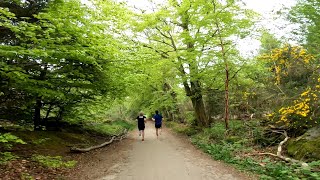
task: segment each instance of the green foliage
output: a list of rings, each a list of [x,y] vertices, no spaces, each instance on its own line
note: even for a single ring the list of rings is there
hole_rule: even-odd
[[[18,158],[19,157],[15,155],[10,152],[0,152],[0,164],[5,164],[10,161],[14,160]]]
[[[317,112],[319,101],[318,97],[319,95],[319,86],[316,80],[319,78],[317,61],[315,57],[302,47],[298,46],[285,45],[284,47],[274,49],[270,52],[259,57],[264,60],[271,73],[273,78],[269,80],[270,87],[274,87],[268,93],[276,95],[273,97],[278,99],[274,102],[273,113],[268,114],[269,119],[278,126],[283,126],[288,127],[291,131],[295,130],[298,134],[290,134],[295,136],[307,129],[317,125],[318,121]]]
[[[75,166],[77,162],[78,161],[71,160],[73,161],[64,161],[61,156],[54,156],[56,157],[48,156],[38,155],[34,155],[32,158],[33,160],[38,162],[44,166],[52,168],[71,168]]]
[[[260,40],[261,41],[261,45],[260,49],[259,54],[270,53],[273,49],[280,48],[281,44],[281,41],[274,36],[274,34],[272,34],[266,30],[263,30],[262,33]]]
[[[6,134],[0,134],[0,143],[1,143],[7,148],[11,148],[13,146],[12,143],[17,144],[17,143],[20,144],[26,144],[26,142],[25,142],[18,137],[9,133],[4,133]]]
[[[49,141],[51,139],[49,138],[40,138],[42,139],[37,139],[32,141],[32,143],[37,145],[42,144]]]
[[[151,62],[153,64],[146,66],[152,70],[145,70],[144,66],[139,68],[142,72],[146,71],[143,76],[145,80],[139,87],[144,89],[133,95],[135,97],[144,97],[138,102],[133,105],[138,109],[160,109],[167,112],[174,114],[185,108],[180,108],[176,98],[177,92],[187,96],[192,104],[192,108],[186,111],[194,110],[196,125],[210,125],[209,120],[205,118],[206,114],[205,108],[197,108],[197,106],[203,106],[203,98],[205,95],[203,89],[218,88],[224,83],[224,79],[220,72],[224,70],[223,58],[227,58],[235,68],[239,63],[239,54],[235,47],[236,42],[230,37],[237,37],[242,38],[247,37],[249,33],[255,17],[255,13],[242,7],[234,1],[228,1],[225,3],[218,1],[205,1],[203,0],[191,2],[186,0],[184,1],[171,1],[161,4],[154,4],[156,10],[151,13],[142,13],[134,16],[133,26],[134,38],[146,53],[149,59],[156,60]],[[226,53],[221,51],[220,44],[221,36],[224,41],[223,43],[228,50]],[[144,36],[149,41],[141,40],[140,36]],[[165,84],[169,84],[172,88],[165,88]],[[177,86],[180,83],[184,88]],[[232,68],[230,72],[236,71]]]
[[[27,18],[20,18],[18,14],[12,13],[10,8],[1,8],[1,29],[5,29],[5,35],[0,40],[1,44],[0,49],[1,56],[0,61],[0,75],[2,80],[0,89],[1,95],[1,99],[8,99],[10,100],[0,102],[4,113],[0,113],[0,115],[7,119],[22,119],[30,121],[34,113],[35,126],[39,127],[41,119],[51,117],[55,117],[62,120],[62,116],[72,111],[72,108],[80,103],[102,96],[111,96],[120,95],[124,90],[123,82],[124,76],[119,70],[121,66],[117,61],[121,54],[120,50],[122,45],[119,42],[117,38],[114,38],[115,32],[107,28],[117,24],[114,18],[121,17],[115,13],[102,14],[95,12],[100,10],[86,7],[77,0],[69,1],[51,1],[47,5],[43,11],[39,11]],[[104,7],[121,9],[118,4],[108,1]],[[16,118],[8,116],[9,112],[20,116]],[[16,3],[17,7],[22,6]],[[42,4],[35,4],[39,6]]]
[[[319,57],[319,46],[318,46],[320,42],[320,22],[319,24],[320,12],[319,14],[320,2],[317,0],[299,0],[296,6],[292,8],[290,13],[288,17],[289,20],[294,23],[299,23],[300,27],[296,29],[295,29],[294,33],[302,36],[301,42],[308,48],[308,50],[318,57]]]
[[[85,125],[84,128],[88,130],[96,132],[103,135],[113,136],[114,135],[118,135],[122,133],[123,133],[124,129],[131,130],[134,128],[134,124],[126,121],[112,121],[114,122],[96,123],[90,123]]]
[[[171,122],[173,121],[169,122],[166,122],[166,127],[172,128],[174,131],[189,136],[195,135],[197,132],[197,131],[196,127],[175,122]]]
[[[223,123],[219,123],[215,124],[210,128],[205,129],[201,132],[193,136],[192,137],[192,143],[193,143],[207,153],[211,155],[214,159],[223,161],[231,164],[235,166],[240,169],[260,174],[260,179],[306,179],[319,179],[320,173],[316,171],[319,167],[319,161],[311,162],[309,167],[301,167],[301,165],[293,164],[292,165],[281,162],[274,161],[269,158],[262,159],[258,159],[251,157],[243,157],[243,153],[248,152],[249,154],[252,150],[250,146],[252,146],[249,139],[250,138],[255,138],[250,136],[248,133],[248,127],[244,126],[242,122],[236,121],[231,121],[232,125],[230,129],[230,135],[224,136],[225,127],[224,129]],[[258,125],[254,123],[250,123],[251,126]],[[230,137],[238,136],[239,138],[230,138]],[[251,131],[256,127],[252,127]]]

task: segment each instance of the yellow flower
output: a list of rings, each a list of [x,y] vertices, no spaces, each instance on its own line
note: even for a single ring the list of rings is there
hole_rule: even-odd
[[[308,89],[308,90],[302,93],[301,96],[301,97],[305,96],[309,93],[310,89]]]

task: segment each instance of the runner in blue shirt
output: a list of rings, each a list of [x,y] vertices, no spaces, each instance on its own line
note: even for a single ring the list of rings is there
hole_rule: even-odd
[[[153,117],[153,118],[155,122],[155,124],[157,138],[159,134],[158,133],[158,129],[161,128],[162,124],[162,118],[163,118],[159,113],[157,109],[155,112],[156,113]]]

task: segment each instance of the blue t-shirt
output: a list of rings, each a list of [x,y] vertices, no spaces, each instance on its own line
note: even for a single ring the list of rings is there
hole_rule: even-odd
[[[155,125],[161,125],[162,123],[162,116],[158,114],[154,115],[153,117],[155,120]]]

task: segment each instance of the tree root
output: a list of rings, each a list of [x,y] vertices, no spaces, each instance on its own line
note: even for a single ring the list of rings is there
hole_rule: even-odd
[[[93,146],[86,148],[78,148],[74,147],[70,148],[70,151],[73,152],[77,152],[81,153],[90,151],[96,149],[103,147],[112,143],[112,142],[117,140],[120,141],[124,138],[126,137],[127,133],[127,129],[125,129],[123,133],[120,135],[116,136],[112,136],[112,138],[110,140],[99,145]]]

